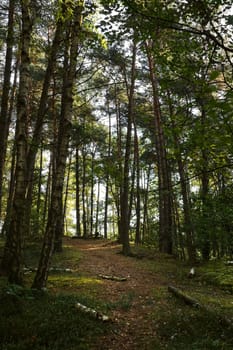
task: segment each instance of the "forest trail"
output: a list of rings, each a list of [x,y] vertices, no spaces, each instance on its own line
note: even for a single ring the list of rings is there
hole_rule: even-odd
[[[73,266],[80,277],[79,282],[70,288],[77,288],[81,295],[86,295],[87,299],[99,302],[99,307],[98,311],[110,317],[111,321],[108,331],[97,339],[95,345],[87,348],[91,350],[129,350],[188,349],[206,350],[211,349],[233,349],[232,326],[226,325],[224,319],[225,315],[233,321],[233,304],[232,293],[223,290],[214,285],[207,283],[201,279],[201,272],[197,270],[197,275],[194,279],[188,277],[190,266],[168,255],[159,253],[153,249],[133,248],[134,257],[126,257],[121,254],[122,246],[108,240],[98,239],[88,239],[90,240],[65,238],[64,245],[79,253],[78,262]],[[209,308],[209,312],[185,304],[183,300],[179,300],[167,290],[169,285],[177,287]],[[122,281],[101,278],[102,275],[126,279]]]
[[[155,313],[157,308],[161,308],[161,298],[156,299],[156,295],[166,288],[168,282],[165,276],[150,270],[144,260],[130,257],[126,257],[121,254],[121,246],[104,240],[90,240],[76,239],[72,241],[72,246],[76,245],[82,256],[79,262],[79,270],[88,277],[97,279],[99,275],[105,275],[126,278],[126,281],[117,281],[106,279],[101,279],[101,283],[95,291],[95,296],[109,303],[114,303],[119,306],[111,311],[111,317],[114,325],[111,333],[101,338],[101,343],[94,348],[96,349],[117,350],[122,349],[133,350],[142,349],[142,346],[137,343],[140,338],[140,344],[144,344],[143,349],[147,349],[147,341],[151,344],[152,338],[156,337],[156,326],[153,322],[150,316],[151,312]],[[166,308],[166,297],[162,303],[164,303],[163,307]]]

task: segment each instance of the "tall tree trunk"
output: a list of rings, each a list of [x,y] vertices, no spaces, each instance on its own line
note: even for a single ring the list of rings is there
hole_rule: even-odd
[[[124,159],[123,180],[122,191],[120,201],[120,235],[122,242],[122,248],[124,256],[130,254],[129,229],[129,169],[131,149],[132,125],[133,116],[134,110],[134,100],[135,78],[136,54],[136,43],[134,40],[133,45],[132,58],[131,75],[130,90],[129,88],[128,98],[129,102],[128,109],[128,121],[127,125],[126,146]]]
[[[67,222],[66,217],[67,207],[69,191],[69,186],[71,171],[72,156],[72,152],[70,151],[69,159],[68,164],[67,175],[66,179],[65,192],[64,200],[63,215],[63,219],[64,217],[63,223],[64,227],[63,232],[64,235],[67,234]],[[63,248],[62,245],[60,246],[61,250]]]
[[[10,283],[22,284],[23,251],[25,226],[24,220],[25,200],[27,184],[27,164],[26,159],[28,148],[27,130],[28,114],[27,102],[30,82],[30,73],[29,69],[30,63],[29,53],[31,40],[32,26],[32,19],[30,16],[30,9],[31,5],[30,1],[25,1],[21,0],[22,21],[21,46],[21,56],[20,75],[18,95],[17,106],[16,137],[16,160],[15,183],[15,188],[13,200],[12,211],[7,236],[2,263],[2,268],[6,273]]]
[[[41,143],[42,131],[44,120],[46,114],[48,103],[50,83],[56,66],[56,60],[63,34],[63,22],[60,18],[57,23],[56,29],[48,61],[40,99],[35,126],[34,128],[32,140],[30,146],[27,157],[27,173],[29,188],[27,189],[27,193],[25,211],[25,221],[28,223],[25,228],[29,230],[31,213],[32,202],[33,180],[36,157],[40,143]]]
[[[51,185],[52,171],[53,163],[53,159],[51,156],[50,160],[48,173],[47,178],[46,188],[44,204],[43,212],[42,225],[42,232],[44,232],[46,227],[47,216],[49,205],[50,207],[51,189]]]
[[[87,232],[87,218],[86,201],[85,191],[86,187],[86,152],[83,148],[82,157],[82,195],[82,213],[83,231],[83,237],[86,238],[87,238],[88,233]]]
[[[53,176],[53,180],[51,198],[51,204],[49,209],[47,226],[46,228],[43,245],[38,268],[32,287],[39,289],[45,288],[47,282],[49,267],[54,245],[55,231],[57,223],[57,218],[60,212],[60,204],[62,199],[66,162],[68,151],[69,139],[71,131],[72,110],[73,104],[73,88],[76,74],[77,56],[77,51],[79,44],[80,31],[82,19],[83,1],[76,3],[78,4],[73,4],[72,14],[70,14],[69,8],[66,7],[66,3],[63,4],[66,9],[66,14],[68,18],[67,22],[67,41],[70,40],[70,44],[65,54],[64,71],[62,95],[61,111],[56,158],[56,172]]]
[[[176,151],[176,159],[178,166],[179,174],[180,178],[181,190],[183,203],[184,221],[184,228],[186,235],[186,243],[189,261],[193,263],[196,261],[196,250],[194,240],[194,232],[193,223],[191,217],[191,213],[190,200],[189,195],[188,186],[185,173],[185,168],[181,153],[180,142],[176,131],[176,127],[174,119],[172,104],[171,99],[170,101],[170,96],[168,96],[169,100],[170,118],[171,119],[172,131],[174,140],[174,144]]]
[[[76,235],[77,237],[81,237],[81,224],[80,205],[80,161],[78,145],[76,147],[75,160],[76,158],[75,167],[76,165],[75,170],[76,188]]]
[[[4,73],[4,79],[3,83],[1,101],[0,124],[0,184],[0,221],[2,216],[2,197],[3,175],[4,167],[6,152],[7,139],[9,126],[8,117],[8,108],[10,92],[11,78],[11,71],[13,51],[14,29],[14,20],[15,0],[9,0],[8,21],[8,28],[6,41],[7,45],[6,52],[5,64]]]
[[[144,203],[143,218],[143,226],[142,237],[142,241],[144,241],[146,233],[147,233],[148,229],[148,208],[149,190],[150,179],[151,171],[151,164],[149,164],[149,167],[147,171],[146,184],[144,199]]]
[[[100,201],[100,180],[98,180],[97,192],[97,196],[96,211],[96,216],[95,231],[95,237],[98,237],[99,235],[99,217]]]
[[[6,210],[6,214],[4,218],[4,222],[2,230],[2,235],[6,235],[7,233],[10,220],[12,207],[14,191],[15,183],[15,172],[16,154],[15,139],[13,144],[11,152],[12,152],[11,162],[11,166],[10,179],[8,187],[8,194]],[[17,56],[14,72],[14,80],[12,89],[11,93],[9,111],[8,121],[8,125],[10,125],[13,113],[14,112],[15,100],[17,85],[17,80],[19,67],[20,53],[18,53]]]
[[[104,217],[104,238],[107,239],[108,233],[108,215],[109,189],[109,180],[110,180],[108,172],[107,171],[106,181],[105,194],[105,198]],[[111,153],[111,145],[112,135],[111,116],[109,106],[109,102],[108,104],[108,153],[107,158],[110,159]]]
[[[204,102],[201,98],[199,101],[201,108],[201,120],[202,134],[204,141],[201,147],[202,162],[201,177],[201,190],[202,212],[202,229],[201,227],[202,233],[202,242],[201,251],[203,260],[208,261],[210,258],[211,246],[209,230],[207,219],[209,215],[208,210],[208,203],[209,185],[208,162],[209,164],[208,157],[208,151],[206,148],[206,144],[205,140],[207,136],[206,135],[206,113],[204,105]]]
[[[41,231],[41,195],[42,179],[43,161],[43,145],[41,145],[40,150],[40,157],[38,183],[37,187],[38,189],[37,193],[36,210],[36,219],[34,225],[35,223],[35,229],[32,231],[38,235]]]
[[[95,151],[91,152],[91,186],[90,203],[90,235],[93,236],[93,229],[94,225],[93,223],[94,217],[93,219],[94,209],[94,163]]]
[[[137,126],[135,120],[134,121],[134,153],[136,172],[136,226],[135,239],[135,243],[137,244],[141,243],[141,210],[140,206],[141,202],[140,193],[140,173],[139,154],[139,147],[137,131]]]
[[[172,254],[172,242],[173,228],[172,205],[171,186],[170,173],[168,165],[166,146],[163,128],[163,124],[161,116],[160,106],[158,94],[158,85],[157,78],[155,72],[155,64],[153,54],[153,43],[149,41],[145,43],[146,47],[148,60],[153,97],[153,104],[155,132],[155,140],[157,156],[158,179],[159,183],[159,246],[160,252]]]

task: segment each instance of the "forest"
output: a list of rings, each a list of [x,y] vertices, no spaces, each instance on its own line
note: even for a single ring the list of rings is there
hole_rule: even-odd
[[[66,248],[64,242],[103,241],[118,242],[123,257],[134,257],[136,249],[153,249],[156,253],[192,267],[222,260],[233,266],[233,54],[233,9],[231,0],[52,0],[2,0],[0,6],[0,229],[1,250],[0,255],[0,278],[16,288],[25,286],[28,248],[36,245],[38,250],[30,285],[34,291],[46,290],[52,261],[56,261]]]

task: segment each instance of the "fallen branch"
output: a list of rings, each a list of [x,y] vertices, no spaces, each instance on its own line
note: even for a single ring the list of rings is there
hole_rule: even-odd
[[[108,316],[96,311],[97,310],[88,307],[80,303],[76,303],[75,306],[77,309],[88,314],[94,318],[100,320],[104,322],[107,322],[111,320]]]
[[[105,275],[99,274],[98,276],[103,279],[106,279],[116,281],[121,281],[119,282],[125,281],[128,279],[124,277],[119,277],[111,275]]]
[[[176,288],[172,286],[168,286],[168,291],[175,295],[177,297],[183,300],[186,304],[196,307],[201,307],[201,304],[195,299],[189,296],[184,293],[179,289]]]
[[[216,316],[216,311],[211,309],[206,306],[202,304],[197,300],[184,293],[184,292],[179,289],[174,287],[175,286],[168,286],[168,291],[170,292],[177,297],[182,300],[187,304],[200,309],[205,312],[211,315],[213,315],[213,317],[217,317],[222,324],[224,324],[228,327],[233,328],[233,320],[226,317],[227,316],[217,314]]]
[[[51,267],[50,269],[49,267],[49,272],[69,272],[71,273],[75,271],[69,268],[55,267]],[[37,268],[24,267],[23,272],[24,270],[24,274],[28,274],[34,272],[38,271],[37,270]]]

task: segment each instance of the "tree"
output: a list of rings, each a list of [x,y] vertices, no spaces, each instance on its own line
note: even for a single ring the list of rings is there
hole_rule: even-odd
[[[53,174],[51,200],[50,206],[48,214],[48,218],[41,255],[37,272],[33,284],[33,288],[41,289],[45,287],[47,280],[50,262],[53,250],[55,235],[55,231],[57,227],[58,218],[61,212],[64,178],[66,164],[66,160],[68,153],[68,148],[71,131],[72,110],[73,104],[73,91],[75,79],[77,60],[77,51],[80,41],[80,36],[82,21],[83,2],[73,3],[71,8],[65,3],[62,4],[63,6],[67,31],[66,32],[66,49],[64,58],[62,96],[59,129],[56,156],[56,173]]]
[[[20,77],[17,104],[16,139],[16,159],[15,182],[15,186],[12,209],[6,243],[4,250],[4,254],[2,262],[2,268],[7,275],[10,282],[21,284],[22,282],[23,250],[25,225],[24,218],[25,203],[24,199],[26,195],[27,171],[27,164],[26,162],[28,146],[27,130],[28,114],[27,97],[29,92],[30,76],[29,69],[30,61],[29,54],[33,22],[33,19],[29,10],[31,5],[30,0],[21,2],[22,27],[20,47],[21,45],[21,54]]]

